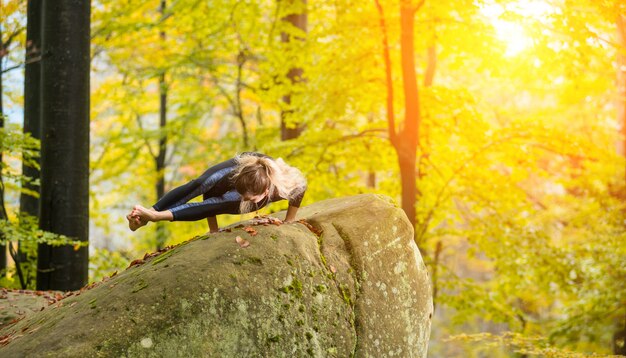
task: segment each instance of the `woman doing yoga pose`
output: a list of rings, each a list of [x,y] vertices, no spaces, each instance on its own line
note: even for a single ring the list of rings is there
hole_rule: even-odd
[[[298,168],[287,165],[280,157],[276,160],[269,156],[255,152],[245,152],[231,159],[210,167],[200,177],[170,191],[161,198],[150,209],[137,204],[126,217],[129,223],[129,228],[134,231],[150,222],[165,221],[194,221],[206,218],[211,232],[218,231],[216,215],[223,214],[240,214],[258,210],[272,202],[280,200],[288,200],[289,204],[285,219],[286,222],[293,222],[307,187],[306,180]],[[203,194],[203,202],[188,202],[193,198]]]

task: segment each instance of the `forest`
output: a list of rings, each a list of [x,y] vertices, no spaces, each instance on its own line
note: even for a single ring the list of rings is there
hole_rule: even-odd
[[[281,158],[302,171],[308,184],[302,207],[327,199],[370,193],[391,197],[413,225],[415,241],[428,270],[435,308],[427,351],[431,357],[573,357],[626,355],[626,3],[622,0],[315,0],[97,0],[80,2],[65,0],[0,0],[0,20],[0,287],[12,290],[76,290],[126,268],[138,257],[207,233],[207,220],[152,223],[137,231],[129,230],[126,215],[138,204],[149,207],[170,190],[198,177],[210,166],[249,150]],[[287,201],[277,201],[253,214],[217,216],[220,226],[287,209]]]

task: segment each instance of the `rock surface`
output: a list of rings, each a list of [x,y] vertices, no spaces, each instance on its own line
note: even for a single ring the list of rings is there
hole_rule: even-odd
[[[4,326],[24,318],[26,316],[39,311],[47,307],[49,302],[54,301],[54,295],[62,295],[62,293],[53,291],[51,292],[45,291],[19,290],[12,290],[1,288],[0,291],[0,328]]]
[[[195,238],[170,250],[146,257],[119,274],[63,299],[0,330],[0,356],[9,357],[35,356],[92,357],[98,356],[135,357],[419,357],[426,356],[433,307],[428,273],[413,239],[413,230],[404,213],[385,196],[366,194],[323,201],[301,208],[298,215],[302,222],[274,226],[269,218],[248,221],[219,233]]]

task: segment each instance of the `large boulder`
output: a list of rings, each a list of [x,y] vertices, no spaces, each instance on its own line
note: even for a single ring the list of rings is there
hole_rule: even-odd
[[[298,216],[302,222],[280,225],[269,218],[258,218],[210,235],[198,237],[157,255],[149,255],[119,274],[73,294],[0,330],[0,357],[38,356],[73,357],[119,356],[134,357],[288,357],[303,356],[326,357],[426,357],[433,306],[427,271],[413,239],[413,230],[404,213],[386,197],[378,195],[359,195],[319,202],[300,209]]]

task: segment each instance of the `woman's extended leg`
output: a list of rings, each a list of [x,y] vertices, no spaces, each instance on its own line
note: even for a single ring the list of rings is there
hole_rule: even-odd
[[[234,159],[230,159],[209,168],[199,177],[183,185],[173,189],[167,193],[153,205],[154,210],[158,211],[162,211],[181,205],[198,196],[210,190],[219,180],[232,171],[236,163]]]
[[[233,169],[236,164],[235,159],[230,159],[209,168],[199,177],[183,185],[173,189],[166,194],[155,203],[151,209],[145,209],[143,217],[138,215],[135,209],[126,217],[129,223],[129,228],[134,231],[141,227],[146,225],[151,220],[147,220],[148,215],[146,213],[151,211],[156,212],[163,212],[186,203],[193,198],[209,190],[221,179]],[[172,220],[166,218],[165,220]]]

